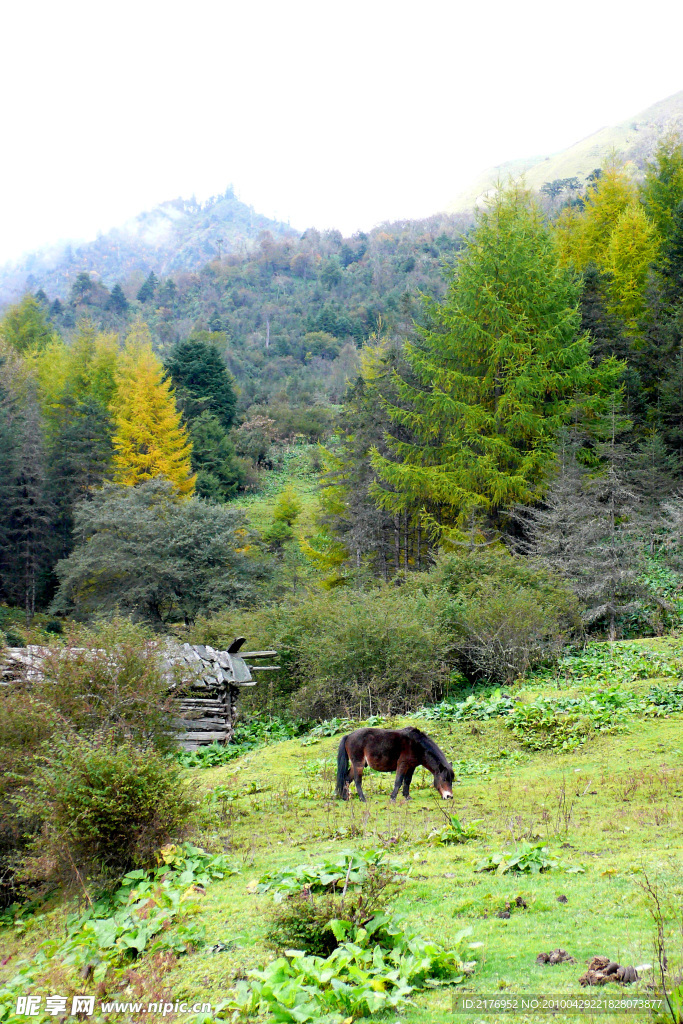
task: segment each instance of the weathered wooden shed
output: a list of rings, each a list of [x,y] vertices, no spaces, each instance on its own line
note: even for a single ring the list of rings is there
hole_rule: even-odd
[[[275,657],[276,651],[239,652],[244,640],[238,637],[227,651],[218,651],[209,646],[184,644],[175,649],[168,648],[165,655],[170,672],[182,662],[192,680],[178,697],[180,716],[177,722],[181,747],[190,750],[215,742],[225,744],[232,739],[237,718],[240,688],[254,686],[256,682],[251,672],[277,670],[275,665],[248,665],[246,658],[257,660]]]
[[[271,659],[276,655],[275,651],[240,652],[245,638],[237,638],[225,652],[203,645],[177,644],[167,640],[159,651],[162,666],[168,679],[170,692],[177,691],[178,717],[174,721],[181,747],[189,751],[214,742],[228,744],[233,737],[238,713],[238,698],[241,687],[252,687],[257,683],[251,672],[276,671],[278,666],[260,664],[261,659]],[[40,677],[47,648],[30,646],[25,648],[6,648],[0,652],[0,685],[8,685],[21,681],[30,683]],[[187,682],[178,685],[179,674]],[[250,666],[247,662],[247,658],[258,663]]]

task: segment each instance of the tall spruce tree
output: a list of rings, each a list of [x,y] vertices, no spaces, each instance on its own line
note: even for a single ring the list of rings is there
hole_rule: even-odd
[[[51,538],[52,562],[67,557],[73,548],[74,507],[80,501],[87,498],[111,476],[113,451],[112,442],[113,424],[108,410],[95,399],[86,397],[82,402],[66,395],[62,400],[60,426],[55,434],[50,448],[47,481],[48,490],[54,509],[54,520]]]
[[[237,458],[234,445],[218,418],[209,412],[204,412],[190,423],[189,432],[192,443],[192,467],[197,475],[196,484],[196,492],[198,496],[224,503],[235,495],[244,478],[244,472]]]
[[[4,447],[0,459],[0,533],[3,542],[0,551],[0,589],[6,601],[24,608],[27,624],[29,624],[44,593],[48,568],[48,542],[53,512],[46,490],[46,464],[39,410],[34,395],[16,395],[0,382],[0,441]]]
[[[476,509],[495,515],[502,506],[535,500],[541,494],[554,458],[554,447],[561,428],[578,414],[589,419],[605,407],[605,399],[617,388],[623,365],[609,356],[596,367],[591,359],[589,337],[580,334],[580,282],[561,266],[555,241],[528,192],[515,185],[500,191],[482,215],[458,263],[443,302],[427,302],[431,325],[419,329],[420,342],[406,346],[405,356],[416,384],[396,377],[397,402],[384,404],[393,423],[412,432],[417,440],[404,441],[395,436],[389,441],[390,458],[376,451],[371,460],[380,481],[375,500],[392,512],[421,506],[433,508],[440,524],[461,524]]]
[[[177,403],[189,421],[206,412],[216,416],[227,431],[235,421],[237,398],[233,379],[221,355],[215,346],[206,341],[195,339],[188,339],[175,346],[165,365],[175,388]]]

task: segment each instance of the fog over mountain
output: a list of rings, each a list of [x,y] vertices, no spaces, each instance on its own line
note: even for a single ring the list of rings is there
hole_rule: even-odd
[[[138,272],[142,280],[152,271],[158,275],[168,275],[181,271],[197,270],[221,253],[247,252],[262,231],[268,230],[276,237],[294,236],[296,232],[287,225],[260,215],[236,197],[229,187],[223,194],[200,203],[193,199],[168,201],[89,241],[80,243],[67,241],[42,249],[0,268],[0,302],[14,301],[28,290],[44,289],[51,297],[64,298],[79,273],[87,272],[109,286]]]

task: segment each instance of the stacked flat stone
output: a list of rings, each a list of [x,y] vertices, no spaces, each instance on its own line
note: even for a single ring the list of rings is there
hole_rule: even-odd
[[[11,647],[0,649],[0,685],[9,685],[13,683],[37,680],[41,677],[43,660],[47,652],[46,648],[31,645],[24,648],[15,648]]]
[[[224,744],[229,743],[233,737],[237,714],[237,700],[240,687],[255,685],[248,667],[242,658],[224,651],[216,651],[211,646],[185,644],[171,650],[167,649],[165,658],[169,671],[180,669],[184,677],[190,676],[190,682],[184,685],[178,701],[180,716],[176,723],[178,729],[180,746],[187,750],[193,750],[213,742]],[[171,690],[177,685],[172,681]]]

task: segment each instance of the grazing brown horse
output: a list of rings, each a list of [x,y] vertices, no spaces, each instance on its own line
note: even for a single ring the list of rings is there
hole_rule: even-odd
[[[444,799],[452,798],[453,768],[436,743],[429,737],[416,728],[409,727],[399,730],[389,730],[374,728],[361,728],[343,737],[338,747],[336,797],[347,800],[349,796],[349,782],[353,778],[360,801],[365,801],[362,785],[362,773],[365,765],[381,772],[397,771],[391,798],[394,801],[402,784],[404,797],[409,800],[409,791],[414,771],[420,765],[428,769],[434,776],[434,785]]]

